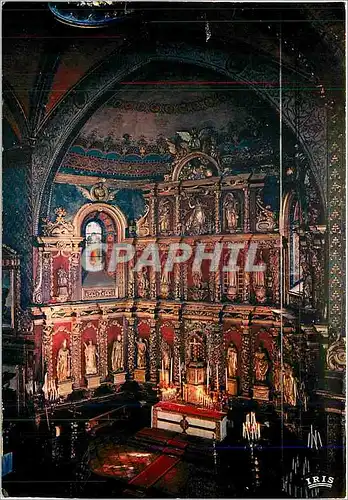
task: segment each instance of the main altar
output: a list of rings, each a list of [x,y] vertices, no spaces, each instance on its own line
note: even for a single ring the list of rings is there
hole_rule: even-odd
[[[205,354],[203,344],[198,335],[191,338],[186,355],[186,363],[182,363],[179,370],[179,385],[174,385],[172,378],[172,362],[170,361],[169,380],[166,376],[164,362],[162,362],[159,390],[161,401],[152,407],[151,420],[152,428],[162,429],[194,436],[221,441],[227,436],[227,412],[223,409],[227,400],[227,385],[223,391],[219,383],[219,377],[217,372],[215,383],[212,383],[211,370],[208,363],[204,362]]]

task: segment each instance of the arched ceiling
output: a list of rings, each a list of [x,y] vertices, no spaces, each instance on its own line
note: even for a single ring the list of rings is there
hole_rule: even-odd
[[[205,21],[209,21],[210,38],[207,45],[212,45],[233,51],[238,42],[248,43],[251,48],[278,59],[280,33],[283,41],[283,63],[295,69],[304,76],[325,86],[342,85],[342,71],[344,47],[344,5],[339,3],[318,4],[290,3],[273,4],[223,3],[214,4],[164,3],[132,3],[135,13],[128,23],[93,30],[89,30],[67,26],[57,21],[49,9],[47,3],[35,2],[10,2],[3,5],[3,73],[13,89],[30,123],[32,134],[38,129],[39,123],[77,82],[81,80],[92,68],[116,49],[130,41],[139,40],[139,44],[151,38],[161,41],[193,40],[197,43],[205,43]]]
[[[146,49],[150,46],[154,58],[157,50],[165,60],[166,45],[195,43],[198,58],[207,49],[213,58],[220,54],[229,54],[226,68],[220,65],[224,62],[211,60],[207,64],[202,60],[197,66],[220,67],[220,75],[236,73],[243,79],[244,75],[240,68],[242,61],[248,70],[247,80],[254,73],[256,79],[264,70],[269,72],[269,86],[266,81],[261,82],[270,99],[276,104],[278,97],[276,87],[272,93],[272,86],[278,77],[279,48],[281,44],[283,72],[292,75],[292,84],[297,81],[314,98],[325,97],[326,90],[343,88],[343,61],[341,54],[344,43],[344,7],[339,4],[310,4],[310,8],[302,4],[272,4],[220,3],[214,4],[136,3],[136,16],[125,24],[94,30],[75,28],[57,22],[45,3],[27,3],[5,4],[3,9],[4,23],[3,43],[5,84],[5,112],[9,110],[8,120],[13,131],[25,141],[36,144],[41,142],[43,147],[52,151],[33,160],[34,170],[38,174],[33,186],[48,182],[44,169],[43,162],[60,162],[66,150],[58,154],[56,142],[73,141],[87,139],[96,129],[102,140],[106,133],[100,129],[101,118],[107,114],[111,123],[119,123],[120,112],[109,104],[96,111],[101,104],[114,95],[114,91],[102,82],[106,78],[111,81],[112,71],[107,69],[109,59],[116,73],[117,66],[127,68],[134,54],[142,54],[142,62],[134,61],[141,66],[146,66]],[[145,135],[141,125],[135,131],[135,114],[145,112],[139,110],[139,105],[147,106],[144,89],[132,87],[118,76],[115,80],[122,89],[122,129],[132,128],[132,134]],[[318,148],[312,159],[314,169],[323,155],[318,146],[320,139],[318,135],[325,125],[319,112],[316,117],[306,108],[307,125],[303,121],[302,138],[309,148]],[[187,102],[171,103],[163,99],[154,105],[191,105],[196,99],[190,88],[191,94]],[[152,120],[155,128],[164,128],[157,113],[156,119],[149,113],[145,119]],[[324,165],[316,172],[317,180],[323,175],[322,193],[326,191]],[[254,70],[255,56],[268,61]],[[81,110],[89,108],[82,121],[77,120]],[[69,124],[65,135],[63,128],[71,116],[75,126]],[[94,105],[87,107],[85,100],[92,96]],[[289,107],[289,113],[285,121],[295,123]],[[238,59],[239,71],[234,69],[234,58]],[[74,107],[75,116],[68,110],[71,102]],[[176,128],[173,118],[175,114],[171,113],[172,129]],[[172,60],[180,61],[179,51]],[[195,54],[188,55],[194,65]],[[255,91],[259,82],[251,81]],[[98,77],[100,87],[94,87]],[[128,98],[123,97],[128,89]],[[60,126],[61,138],[57,135]]]

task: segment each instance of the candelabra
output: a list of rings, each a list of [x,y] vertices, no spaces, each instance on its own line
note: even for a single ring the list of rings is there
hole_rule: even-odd
[[[243,424],[243,438],[248,440],[249,445],[256,443],[261,438],[260,425],[256,420],[255,414],[256,413],[252,412],[246,415],[246,420]]]
[[[323,447],[320,432],[315,429],[314,431],[313,426],[312,424],[308,433],[307,446],[309,448],[318,450]]]

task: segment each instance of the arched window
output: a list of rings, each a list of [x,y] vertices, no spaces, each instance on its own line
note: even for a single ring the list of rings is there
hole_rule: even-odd
[[[113,274],[108,271],[110,256],[115,238],[115,228],[113,222],[107,215],[102,212],[97,212],[89,215],[85,220],[83,224],[84,250],[82,264],[82,283],[84,287],[94,288],[95,287],[107,287],[115,285],[112,278]]]
[[[103,231],[100,223],[96,221],[91,221],[87,223],[85,230],[86,257],[91,268],[95,268],[102,269],[103,265]]]

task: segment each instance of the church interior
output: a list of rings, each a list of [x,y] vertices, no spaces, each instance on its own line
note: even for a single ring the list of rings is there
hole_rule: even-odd
[[[10,496],[80,498],[278,498],[345,497],[345,392],[346,360],[345,325],[345,11],[343,3],[150,2],[92,1],[88,2],[9,2],[3,3],[2,250],[2,491]]]

